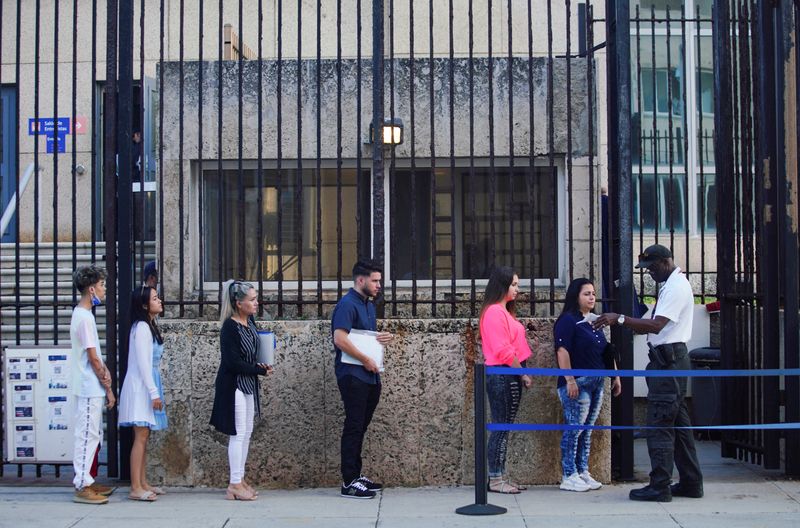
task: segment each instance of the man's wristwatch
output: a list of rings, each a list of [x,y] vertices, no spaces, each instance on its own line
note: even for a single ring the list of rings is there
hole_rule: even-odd
[[[617,319],[617,324],[621,326],[623,326],[625,321],[625,315],[620,313]]]

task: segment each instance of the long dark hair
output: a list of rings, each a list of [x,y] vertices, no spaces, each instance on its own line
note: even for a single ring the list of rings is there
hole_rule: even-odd
[[[154,318],[151,320],[148,309],[150,300],[151,292],[155,289],[148,286],[143,286],[133,290],[131,297],[131,305],[130,309],[131,317],[131,330],[137,322],[141,321],[147,324],[155,341],[159,344],[163,344],[163,338],[157,325]]]
[[[579,305],[579,298],[582,287],[588,284],[594,286],[593,282],[586,278],[581,277],[572,280],[567,289],[565,296],[564,306],[561,313],[561,316],[568,313],[577,314],[580,312]]]
[[[510,267],[504,266],[499,266],[492,269],[484,294],[484,298],[480,313],[481,318],[488,307],[504,300],[511,285],[515,274],[514,270]],[[515,301],[510,301],[506,303],[506,309],[512,316],[516,316],[516,310]]]

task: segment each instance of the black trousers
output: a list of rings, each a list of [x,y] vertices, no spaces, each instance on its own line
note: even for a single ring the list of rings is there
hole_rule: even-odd
[[[681,483],[689,487],[702,486],[702,476],[691,430],[672,428],[691,425],[688,409],[685,401],[687,377],[654,377],[646,379],[648,387],[647,408],[647,425],[665,427],[661,429],[648,429],[647,438],[648,451],[651,463],[650,486],[659,490],[665,489],[670,485],[673,469],[677,467]],[[647,370],[691,370],[691,365],[685,344],[680,343],[671,345],[675,361],[666,367],[651,359],[647,366]]]
[[[345,414],[345,419],[341,439],[341,470],[343,483],[348,484],[362,475],[362,460],[361,455],[364,437],[380,398],[381,390],[381,384],[368,384],[353,376],[348,375],[337,381],[344,406]]]

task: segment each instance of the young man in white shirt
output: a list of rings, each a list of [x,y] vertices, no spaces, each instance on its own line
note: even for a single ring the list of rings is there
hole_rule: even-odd
[[[73,392],[76,397],[76,405],[74,425],[75,439],[73,463],[75,475],[73,481],[76,491],[72,501],[87,504],[106,504],[108,500],[105,492],[108,488],[95,484],[91,469],[95,453],[102,440],[102,412],[103,402],[107,399],[106,408],[112,409],[116,400],[111,388],[111,375],[102,358],[96,323],[92,308],[101,304],[105,298],[106,292],[105,281],[106,271],[93,265],[77,269],[72,276],[74,285],[81,295],[80,301],[73,311],[71,320],[70,333],[72,348],[72,378]]]
[[[670,502],[673,496],[699,498],[703,497],[703,481],[691,430],[677,428],[691,425],[685,398],[687,383],[687,377],[653,377],[646,379],[648,387],[647,425],[663,427],[663,429],[649,429],[647,436],[648,450],[651,462],[650,483],[643,488],[631,490],[629,499],[639,501]],[[661,284],[657,302],[652,310],[650,319],[640,319],[614,313],[603,314],[594,323],[595,329],[617,324],[627,327],[637,334],[648,334],[648,345],[650,349],[648,370],[691,370],[686,343],[691,338],[694,300],[692,288],[684,274],[674,263],[671,251],[665,247],[657,244],[649,247],[639,256],[638,268],[645,268],[656,283]],[[680,478],[678,483],[670,485],[673,466],[677,467]]]

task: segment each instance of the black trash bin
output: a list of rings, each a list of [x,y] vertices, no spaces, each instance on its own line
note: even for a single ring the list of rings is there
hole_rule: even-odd
[[[721,379],[714,377],[694,377],[690,379],[691,393],[691,409],[693,425],[721,425]],[[719,370],[721,353],[719,348],[704,347],[691,350],[689,354],[693,370]],[[708,431],[695,436],[715,439],[719,437],[718,431]]]

